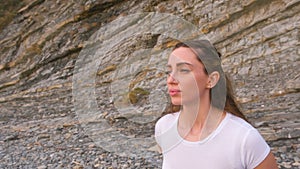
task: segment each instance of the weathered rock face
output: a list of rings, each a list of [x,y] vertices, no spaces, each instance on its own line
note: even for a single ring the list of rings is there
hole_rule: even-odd
[[[146,12],[170,13],[184,19],[199,28],[217,48],[222,55],[222,62],[224,70],[232,80],[237,101],[246,115],[255,127],[257,127],[268,141],[287,140],[296,140],[300,137],[299,104],[300,77],[299,73],[300,5],[299,1],[279,0],[258,1],[254,0],[250,1],[176,1],[121,1],[115,0],[93,1],[88,0],[68,1],[62,0],[54,1],[36,0],[34,1],[24,1],[17,9],[8,4],[10,10],[16,13],[9,24],[1,25],[0,40],[0,101],[1,141],[7,145],[20,146],[20,142],[10,143],[18,138],[36,137],[30,145],[42,139],[49,139],[48,143],[63,145],[63,142],[55,142],[56,135],[42,135],[46,131],[33,130],[38,124],[43,128],[48,126],[48,133],[73,126],[72,131],[81,125],[87,128],[104,121],[108,135],[114,136],[113,128],[126,136],[148,139],[153,137],[155,120],[164,109],[167,99],[163,99],[161,105],[155,101],[154,96],[167,97],[164,93],[165,79],[161,69],[166,62],[168,52],[161,54],[172,46],[173,41],[165,35],[155,34],[148,32],[136,34],[120,41],[122,43],[109,46],[111,50],[95,60],[83,60],[88,53],[90,38],[97,30],[123,16],[125,18],[131,14]],[[74,77],[83,70],[75,69],[79,59],[89,62],[95,62],[96,70],[91,76],[92,82],[82,87],[82,91],[78,92],[78,86],[74,85]],[[94,117],[89,119],[77,113],[78,106],[89,106],[88,104],[80,105],[78,101],[85,103],[79,96],[86,96],[84,92],[90,92],[84,88],[92,84],[98,114],[86,114]],[[14,149],[5,147],[0,150],[3,157],[4,167],[22,164],[21,157],[16,163],[9,160],[10,155],[3,156],[4,152],[8,154],[15,152],[22,154],[23,149]],[[61,133],[69,144],[82,140],[84,133],[77,137],[73,134],[63,133]],[[113,160],[104,162],[100,165],[96,159],[94,163],[78,162],[82,165],[92,165],[104,168],[106,164],[116,167]],[[146,119],[135,113],[122,113],[127,107],[134,107],[135,111],[144,112]],[[134,166],[159,166],[160,162],[151,161],[146,164],[140,163]],[[72,158],[63,162],[62,166],[69,167],[77,165],[76,160],[72,164]],[[116,32],[109,37],[119,39],[118,34],[125,30],[110,28]],[[98,48],[109,42],[110,38],[102,39],[99,35],[100,40]],[[151,57],[141,57],[151,52],[140,52],[146,49],[153,49]],[[278,149],[281,145],[274,144],[273,151],[288,153]],[[127,76],[123,68],[127,68],[134,71]],[[291,149],[291,154],[296,152],[300,145],[296,145]],[[290,161],[290,164],[299,165],[299,160]],[[122,158],[117,163],[121,162],[124,168],[126,162]],[[10,137],[11,133],[17,133],[17,137]],[[31,166],[38,166],[46,162],[42,162]],[[25,156],[29,161],[35,159]],[[154,108],[148,105],[160,105]],[[53,167],[57,159],[51,162]],[[30,135],[22,134],[30,131]],[[85,140],[85,146],[90,142]],[[100,161],[106,158],[101,156]],[[159,93],[151,93],[155,90]],[[24,143],[23,147],[29,146]],[[88,120],[91,124],[83,120]]]

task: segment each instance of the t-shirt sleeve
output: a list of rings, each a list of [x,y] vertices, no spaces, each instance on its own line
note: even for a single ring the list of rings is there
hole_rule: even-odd
[[[158,145],[161,146],[161,141],[159,136],[160,136],[162,132],[161,129],[162,131],[161,126],[161,119],[158,121],[157,122],[155,125],[155,139]]]
[[[260,134],[256,129],[251,129],[253,130],[249,130],[245,138],[242,153],[243,160],[245,165],[247,169],[252,169],[256,167],[266,158],[270,151],[270,148],[266,142]]]

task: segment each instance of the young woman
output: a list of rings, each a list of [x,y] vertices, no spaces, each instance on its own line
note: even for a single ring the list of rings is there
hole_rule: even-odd
[[[276,169],[277,165],[268,145],[256,129],[251,126],[237,107],[231,94],[231,90],[230,85],[222,70],[220,55],[214,47],[206,40],[199,40],[182,43],[178,43],[169,57],[167,68],[167,84],[172,104],[182,107],[179,112],[168,114],[159,119],[155,127],[155,134],[157,142],[163,154],[163,169],[257,169]]]

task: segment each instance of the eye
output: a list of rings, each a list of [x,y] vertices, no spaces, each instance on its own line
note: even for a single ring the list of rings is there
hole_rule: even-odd
[[[169,70],[165,71],[166,76],[167,75],[170,75],[172,73],[170,72],[172,71]]]
[[[191,71],[188,69],[180,69],[179,71],[182,73],[187,73]]]

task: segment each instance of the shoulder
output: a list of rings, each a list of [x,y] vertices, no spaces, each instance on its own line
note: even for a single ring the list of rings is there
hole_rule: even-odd
[[[254,129],[254,127],[243,119],[234,115],[230,113],[228,113],[226,114],[230,117],[228,117],[228,122],[229,120],[230,124],[243,129]]]
[[[228,114],[227,130],[229,127],[231,132],[235,132],[237,133],[244,138],[244,141],[249,143],[252,141],[258,140],[260,141],[264,141],[264,140],[258,130],[255,128],[250,124],[244,120],[239,117],[236,116],[229,113]]]
[[[228,125],[232,131],[232,132],[236,132],[236,135],[238,135],[240,139],[239,139],[241,144],[240,145],[241,151],[240,151],[243,164],[249,168],[255,168],[259,163],[263,161],[270,151],[270,148],[264,139],[256,128],[255,128],[250,124],[244,120],[238,117],[231,114],[229,116]]]
[[[177,119],[179,115],[179,112],[175,112],[177,113],[172,113],[162,116],[157,122],[157,123],[161,123],[166,122],[173,121]]]
[[[179,115],[179,112],[174,113],[168,114],[160,118],[156,123],[155,128],[156,132],[162,132],[167,130],[171,127],[172,127],[173,124],[176,123],[177,120]]]
[[[247,151],[249,149],[253,149],[253,146],[258,146],[260,145],[265,148],[267,147],[267,143],[257,129],[255,128],[250,124],[244,120],[236,116],[229,113],[228,112],[228,117],[226,127],[226,133],[231,136],[234,137],[238,138],[238,139],[243,150]]]
[[[243,133],[242,135],[243,135],[248,138],[258,138],[256,137],[262,138],[262,137],[258,130],[255,128],[250,124],[243,119],[232,114],[228,113],[228,126],[232,128],[232,130],[237,130]]]

